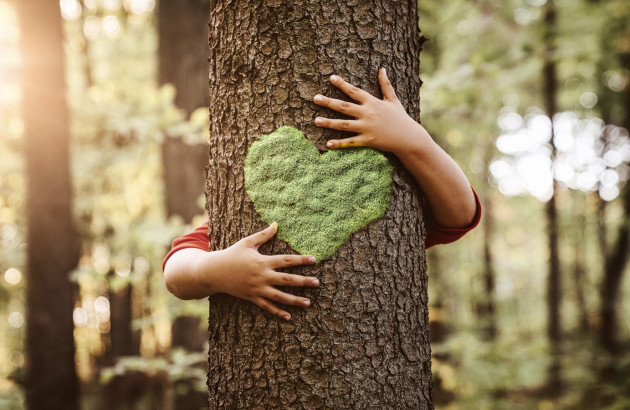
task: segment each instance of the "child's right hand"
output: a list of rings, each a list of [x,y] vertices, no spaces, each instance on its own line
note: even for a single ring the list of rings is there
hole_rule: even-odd
[[[257,233],[242,239],[230,247],[217,253],[222,254],[218,259],[214,259],[212,263],[222,265],[212,267],[215,272],[220,273],[217,279],[215,290],[249,301],[277,316],[290,321],[291,315],[277,306],[274,302],[304,307],[311,305],[309,299],[283,292],[274,286],[304,286],[315,287],[319,285],[319,280],[315,278],[279,272],[277,270],[285,267],[315,264],[315,257],[308,255],[277,255],[269,256],[260,254],[257,248],[274,236],[278,225],[274,222],[271,226]]]

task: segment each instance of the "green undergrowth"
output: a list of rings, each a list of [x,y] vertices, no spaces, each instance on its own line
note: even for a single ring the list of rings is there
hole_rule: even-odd
[[[320,155],[318,150],[297,128],[283,127],[268,135],[264,135],[250,147],[245,162],[245,182],[246,190],[262,220],[269,224],[275,221],[278,225],[277,237],[287,242],[298,253],[315,255],[318,263],[331,256],[355,232],[383,216],[389,204],[392,189],[391,166],[383,155],[374,149],[362,147],[332,150]]]

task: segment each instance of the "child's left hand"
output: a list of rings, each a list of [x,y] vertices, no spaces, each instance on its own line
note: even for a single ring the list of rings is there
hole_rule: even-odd
[[[352,103],[327,97],[319,94],[314,97],[315,103],[355,118],[355,120],[339,119],[333,119],[318,117],[314,120],[317,126],[356,133],[358,135],[342,140],[331,140],[326,144],[330,148],[342,148],[356,146],[368,146],[383,151],[391,152],[399,157],[412,149],[422,150],[424,145],[432,140],[424,128],[409,116],[398,99],[384,69],[380,69],[378,78],[383,96],[382,101],[367,92],[350,84],[339,77],[334,75],[330,77],[330,82],[359,104]]]

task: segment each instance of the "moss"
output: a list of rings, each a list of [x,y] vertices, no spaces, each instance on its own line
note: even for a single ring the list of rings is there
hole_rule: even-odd
[[[355,232],[363,228],[369,223],[382,217],[389,205],[392,187],[391,166],[383,155],[374,149],[363,147],[331,150],[321,155],[315,146],[304,137],[303,133],[293,127],[283,127],[268,135],[264,135],[250,147],[245,160],[245,188],[262,220],[269,224],[275,221],[278,225],[277,236],[301,254],[313,254],[317,259],[317,264],[329,257]]]

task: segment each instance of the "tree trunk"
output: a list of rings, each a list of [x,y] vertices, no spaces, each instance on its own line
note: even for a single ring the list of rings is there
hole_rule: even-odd
[[[483,192],[483,206],[486,210],[483,220],[484,234],[483,242],[484,264],[484,273],[483,277],[485,294],[482,311],[483,315],[483,330],[485,335],[488,340],[495,340],[498,332],[496,320],[496,310],[495,303],[496,299],[495,292],[495,277],[494,258],[492,245],[494,236],[494,221],[492,193],[490,187],[486,185]],[[487,144],[485,152],[485,180],[488,181],[490,177],[489,165],[493,156],[492,144]]]
[[[175,104],[189,115],[197,108],[208,106],[208,18],[210,7],[208,0],[160,0],[158,4],[159,46],[159,71],[158,78],[160,84],[172,83],[177,90]],[[208,152],[206,143],[191,145],[187,144],[178,136],[167,137],[162,147],[167,211],[169,215],[180,215],[187,222],[200,213],[198,201],[204,190],[204,168],[208,160]],[[172,347],[181,347],[189,351],[202,351],[207,339],[207,329],[198,317],[185,315],[174,318],[172,325]],[[194,391],[192,382],[183,379],[175,383],[175,409],[203,408],[207,406],[207,396],[205,392]]]
[[[558,185],[554,178],[552,195],[545,208],[549,246],[549,266],[547,290],[548,316],[548,325],[547,330],[552,356],[552,363],[549,369],[549,388],[554,389],[561,385],[561,375],[560,358],[562,341],[561,304],[562,297],[561,270],[559,255],[559,236],[557,208],[556,204]],[[545,27],[545,52],[542,76],[545,112],[552,122],[557,110],[557,97],[558,85],[556,64],[554,56],[555,50],[556,13],[554,2],[548,2],[545,7],[544,23]],[[551,158],[553,163],[556,156],[556,150],[553,140],[555,132],[551,126]]]
[[[624,217],[619,226],[615,243],[612,247],[610,254],[606,255],[605,274],[602,286],[601,327],[601,340],[603,345],[610,354],[615,356],[620,353],[617,339],[618,327],[618,303],[621,281],[628,261],[630,245],[630,185],[626,182],[622,196],[624,211]],[[626,86],[624,102],[626,114],[622,126],[630,131],[630,86]],[[619,55],[621,66],[626,68],[630,67],[630,52]]]
[[[110,303],[110,320],[111,328],[110,332],[111,342],[111,347],[109,353],[110,358],[115,359],[121,356],[139,355],[140,341],[140,337],[139,332],[132,329],[132,322],[133,318],[132,309],[132,286],[129,284],[118,290],[110,290],[108,294]]]
[[[29,409],[78,409],[78,385],[74,360],[75,348],[73,334],[73,305],[74,287],[68,277],[78,262],[78,240],[73,225],[71,209],[72,192],[69,165],[69,116],[66,101],[62,20],[58,3],[44,0],[19,1],[19,12],[23,44],[23,116],[25,127],[25,146],[27,186],[28,271],[26,299],[27,311],[26,347],[28,358],[26,402]]]
[[[208,74],[207,49],[209,4],[208,0],[160,0],[158,4],[159,66],[158,80],[160,84],[172,83],[177,91],[175,105],[190,115],[196,108],[208,106]],[[169,215],[180,215],[186,222],[190,222],[194,216],[201,213],[198,201],[204,190],[204,168],[207,162],[207,144],[187,145],[177,135],[168,137],[162,147],[167,211]]]
[[[308,309],[288,308],[293,318],[289,323],[267,314],[252,304],[226,295],[215,295],[210,300],[209,408],[432,408],[430,354],[424,233],[418,187],[396,159],[389,157],[395,168],[391,204],[384,217],[358,232],[331,257],[317,266],[301,267],[287,271],[320,277],[319,289],[290,289],[312,299]],[[312,123],[317,114],[332,115],[311,102],[317,92],[342,98],[327,80],[333,72],[378,96],[377,69],[386,66],[399,97],[413,118],[419,117],[419,60],[420,42],[415,1],[400,2],[355,0],[247,1],[212,1],[210,17],[210,157],[207,175],[210,250],[223,249],[264,227],[244,191],[243,161],[249,146],[260,136],[286,125],[297,127],[323,152],[327,139],[348,135],[318,128]],[[262,252],[277,254],[292,251],[283,241],[273,240],[261,247]]]

